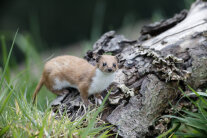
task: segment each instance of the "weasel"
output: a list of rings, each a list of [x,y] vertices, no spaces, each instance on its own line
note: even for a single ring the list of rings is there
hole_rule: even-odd
[[[50,60],[45,64],[41,78],[34,92],[33,99],[33,104],[35,100],[38,93],[43,85],[44,85],[52,92],[57,95],[62,95],[68,92],[69,92],[66,88],[70,87],[78,89],[78,90],[83,101],[87,106],[89,103],[88,98],[89,96],[94,94],[94,95],[97,99],[99,104],[101,104],[102,100],[100,93],[104,90],[110,85],[113,80],[115,73],[118,68],[118,62],[117,57],[108,55],[102,55],[97,57],[96,60],[97,64],[94,66],[90,64],[85,60],[74,56],[67,55],[63,56],[59,56]]]

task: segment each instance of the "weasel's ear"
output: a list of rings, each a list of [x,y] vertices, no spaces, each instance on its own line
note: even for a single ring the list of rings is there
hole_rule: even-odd
[[[96,62],[100,62],[99,61],[101,57],[101,55],[98,55],[96,58]]]

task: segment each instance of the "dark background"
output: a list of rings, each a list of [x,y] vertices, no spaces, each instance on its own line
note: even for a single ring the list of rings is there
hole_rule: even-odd
[[[161,14],[163,18],[167,18],[172,16],[176,13],[180,12],[183,8],[189,8],[188,6],[193,0],[4,0],[0,2],[0,34],[4,34],[10,32],[15,32],[19,28],[21,33],[25,32],[30,33],[34,39],[37,43],[36,48],[39,50],[43,50],[44,48],[48,48],[58,46],[56,45],[62,46],[82,40],[94,40],[100,37],[101,34],[112,29],[116,30],[120,28],[125,23],[137,22],[142,20],[151,19],[154,13],[157,12]]]

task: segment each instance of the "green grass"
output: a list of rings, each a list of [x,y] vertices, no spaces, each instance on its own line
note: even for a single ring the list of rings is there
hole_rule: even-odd
[[[109,92],[101,106],[89,111],[82,117],[78,118],[75,121],[71,122],[69,117],[63,116],[57,119],[56,119],[54,113],[53,115],[49,105],[50,101],[54,99],[54,95],[53,95],[44,88],[38,96],[38,102],[37,106],[33,106],[31,98],[37,83],[38,79],[32,71],[32,63],[40,68],[36,69],[41,69],[43,64],[37,52],[35,51],[33,43],[28,35],[24,36],[16,33],[14,37],[9,53],[7,55],[5,39],[1,39],[4,49],[2,50],[4,58],[4,66],[0,73],[0,114],[0,137],[53,137],[75,137],[75,136],[83,138],[88,137],[97,137],[104,138],[110,136],[111,126],[105,124],[98,126],[98,122],[99,114],[104,108],[104,104],[109,94]],[[24,54],[25,58],[25,69],[20,71],[14,75],[9,74],[13,71],[10,61],[12,55],[12,51],[15,45],[22,50]]]
[[[159,136],[160,137],[175,137],[173,138],[182,137],[188,137],[199,138],[203,138],[207,137],[207,96],[207,92],[197,92],[189,86],[188,86],[192,93],[186,95],[180,88],[180,90],[183,94],[184,96],[188,98],[191,103],[197,107],[198,111],[196,112],[189,111],[188,109],[183,109],[179,116],[169,115],[163,116],[165,117],[169,117],[173,119],[172,123],[173,125],[173,127],[168,131]],[[198,99],[197,100],[193,100],[188,96],[193,95],[194,95],[198,97]],[[176,126],[176,130],[175,128],[175,124],[177,124]]]

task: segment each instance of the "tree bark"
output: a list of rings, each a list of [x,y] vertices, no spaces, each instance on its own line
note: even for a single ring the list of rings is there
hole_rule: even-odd
[[[160,117],[167,108],[169,103],[175,101],[180,94],[178,87],[184,88],[187,84],[195,89],[204,87],[207,83],[207,2],[196,1],[188,12],[185,10],[170,19],[153,24],[144,26],[141,32],[141,37],[137,40],[128,40],[122,35],[118,35],[113,31],[105,33],[94,45],[92,51],[88,51],[85,57],[91,64],[95,65],[95,58],[99,55],[110,52],[111,53],[119,58],[119,66],[120,68],[116,75],[114,82],[111,86],[112,90],[106,105],[106,109],[102,114],[102,119],[107,122],[116,126],[114,131],[118,131],[120,136],[125,137],[144,137],[148,135],[152,136],[156,134],[150,132],[150,128],[153,124],[156,118]],[[70,116],[73,116],[73,119],[84,114],[80,97],[77,90],[72,89],[70,94],[57,98],[52,104],[54,111],[58,110],[62,113],[66,109]],[[106,94],[106,90],[103,94]]]

